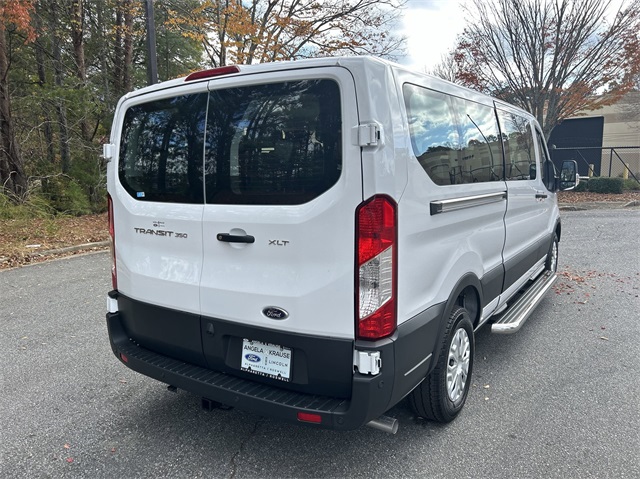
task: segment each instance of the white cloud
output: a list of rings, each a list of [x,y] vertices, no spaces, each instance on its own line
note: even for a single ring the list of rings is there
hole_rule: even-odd
[[[465,0],[409,0],[403,15],[403,33],[407,38],[407,56],[399,62],[416,70],[424,71],[431,69],[441,61],[442,56],[454,48],[456,37],[465,27],[464,14],[460,4]]]

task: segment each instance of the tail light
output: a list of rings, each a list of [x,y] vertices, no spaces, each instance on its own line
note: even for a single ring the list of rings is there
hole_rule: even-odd
[[[108,193],[107,197],[108,205],[108,220],[109,226],[110,244],[110,248],[112,260],[111,272],[112,284],[113,289],[116,290],[117,288],[117,271],[116,267],[115,244],[115,234],[114,223],[113,206],[113,202],[111,197]]]
[[[185,78],[185,82],[207,78],[211,78],[230,74],[239,73],[241,69],[236,65],[232,65],[230,66],[225,66],[207,70],[197,71],[190,74]]]
[[[356,316],[356,330],[358,339],[375,340],[394,334],[397,324],[396,312],[397,300],[397,226],[396,203],[388,196],[375,196],[358,207],[356,214],[357,230],[356,234],[357,262],[356,285],[357,293]]]

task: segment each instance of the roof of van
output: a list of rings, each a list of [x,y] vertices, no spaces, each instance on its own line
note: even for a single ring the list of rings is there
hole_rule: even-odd
[[[433,83],[434,87],[441,87],[443,91],[450,91],[455,90],[459,92],[466,91],[464,97],[489,97],[476,91],[435,76],[406,67],[388,60],[370,56],[340,56],[338,57],[325,57],[304,59],[292,61],[281,61],[248,65],[235,65],[240,71],[223,74],[225,78],[250,74],[292,70],[296,69],[338,66],[357,68],[366,64],[373,65],[386,66],[396,71],[401,71],[424,78],[429,78],[429,82]],[[131,98],[153,92],[172,88],[183,85],[209,81],[223,76],[216,76],[213,72],[218,68],[213,68],[211,76],[205,76],[196,80],[186,82],[189,75],[138,89],[126,94],[123,99]],[[498,99],[494,99],[498,105],[503,106],[530,116],[530,113],[520,108]]]
[[[424,75],[424,73],[416,72],[403,66],[387,60],[371,56],[343,56],[339,57],[326,57],[303,59],[292,61],[279,61],[266,63],[247,65],[236,65],[239,69],[239,73],[233,73],[225,74],[226,77],[237,75],[241,75],[306,68],[311,68],[335,66],[344,66],[362,64],[369,62],[382,64],[395,68],[403,69]],[[186,76],[166,81],[138,89],[124,95],[128,98],[185,84]],[[211,77],[206,77],[196,80],[192,82],[204,82],[216,78],[213,74]],[[212,71],[217,69],[213,67]]]

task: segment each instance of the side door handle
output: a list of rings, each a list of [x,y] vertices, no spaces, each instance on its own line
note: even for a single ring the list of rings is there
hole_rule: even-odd
[[[250,235],[234,235],[227,233],[218,233],[217,238],[219,241],[233,243],[255,243],[255,237]]]

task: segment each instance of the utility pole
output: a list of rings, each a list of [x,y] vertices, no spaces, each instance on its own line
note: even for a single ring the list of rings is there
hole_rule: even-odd
[[[156,39],[155,22],[153,0],[146,0],[145,5],[145,9],[147,28],[147,33],[146,38],[148,58],[147,68],[148,84],[151,85],[158,83],[157,51],[156,53]]]

